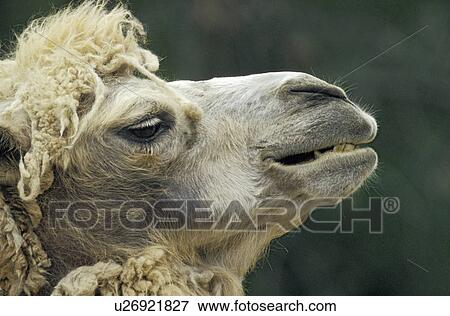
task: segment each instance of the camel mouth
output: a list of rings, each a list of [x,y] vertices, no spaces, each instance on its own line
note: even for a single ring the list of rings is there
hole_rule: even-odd
[[[344,143],[336,145],[322,148],[307,152],[288,155],[277,159],[273,159],[273,163],[274,162],[280,165],[286,166],[290,166],[301,165],[313,162],[321,158],[325,158],[331,155],[339,155],[345,153],[350,153],[358,150],[359,148],[357,145],[349,143]]]
[[[297,154],[291,154],[282,158],[270,159],[266,171],[273,184],[271,189],[275,190],[290,199],[301,200],[312,198],[345,197],[349,195],[357,189],[370,176],[377,166],[378,158],[376,151],[369,147],[364,146],[362,147],[353,144],[345,143]]]

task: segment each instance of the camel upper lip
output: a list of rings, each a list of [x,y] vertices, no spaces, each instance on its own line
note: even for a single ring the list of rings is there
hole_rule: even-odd
[[[375,139],[377,132],[377,128],[375,120],[369,116],[367,121],[371,126],[370,130],[365,135],[333,134],[326,140],[325,139],[318,143],[299,140],[298,142],[295,141],[291,143],[281,144],[266,146],[264,160],[277,163],[283,165],[298,165],[316,160],[323,155],[331,153],[347,153],[356,150],[362,145],[371,143]]]

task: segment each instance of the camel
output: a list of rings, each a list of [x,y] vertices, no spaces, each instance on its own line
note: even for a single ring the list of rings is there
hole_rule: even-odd
[[[273,240],[305,222],[310,211],[320,205],[337,203],[360,187],[377,167],[377,155],[373,149],[361,146],[375,139],[377,129],[376,120],[350,100],[343,89],[304,73],[279,72],[197,81],[164,81],[155,75],[159,65],[158,58],[142,46],[145,35],[142,24],[121,4],[108,11],[104,2],[86,2],[76,7],[69,7],[43,19],[33,21],[17,39],[16,49],[0,63],[0,295],[240,295],[244,293],[242,281]],[[232,221],[221,226],[216,219]],[[293,209],[281,216],[276,210],[289,210]]]

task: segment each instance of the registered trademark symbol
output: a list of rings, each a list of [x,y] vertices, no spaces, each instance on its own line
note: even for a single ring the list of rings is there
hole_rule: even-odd
[[[400,203],[399,198],[395,197],[388,197],[383,199],[383,208],[384,212],[392,214],[398,212],[400,208]]]

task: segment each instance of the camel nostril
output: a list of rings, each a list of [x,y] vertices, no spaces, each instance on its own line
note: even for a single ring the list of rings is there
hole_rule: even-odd
[[[289,92],[293,94],[303,93],[307,93],[322,94],[327,96],[346,100],[347,96],[343,90],[337,87],[331,86],[306,86],[302,87],[296,87],[289,89]]]

